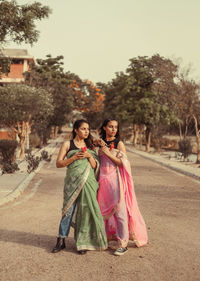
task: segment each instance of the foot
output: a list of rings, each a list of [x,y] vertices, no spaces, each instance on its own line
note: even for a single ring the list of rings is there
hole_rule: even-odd
[[[65,238],[58,237],[57,240],[56,246],[53,248],[52,253],[56,253],[62,250],[66,247],[65,244]]]
[[[124,255],[128,250],[128,248],[126,247],[124,248],[118,248],[114,253],[114,255],[119,256]]]
[[[79,249],[78,254],[83,255],[87,253],[87,250],[80,250]]]

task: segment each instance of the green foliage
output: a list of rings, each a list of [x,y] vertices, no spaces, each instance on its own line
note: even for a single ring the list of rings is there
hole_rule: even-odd
[[[23,42],[31,44],[37,42],[39,36],[39,32],[36,28],[35,21],[40,20],[47,18],[50,13],[50,10],[48,6],[42,6],[42,4],[38,2],[35,2],[31,4],[19,5],[17,1],[11,0],[12,1],[1,0],[0,3],[0,44],[6,43],[6,41],[10,40],[17,43],[21,43]]]
[[[18,170],[19,170],[18,164],[16,163],[3,163],[2,170],[2,174],[9,173],[13,173]]]
[[[32,122],[39,123],[44,121],[52,114],[53,110],[53,101],[52,97],[50,93],[43,89],[38,89],[25,85],[19,84],[13,85],[13,84],[8,86],[0,87],[0,109],[1,107],[0,116],[0,123],[4,125],[15,126],[17,122]]]
[[[184,158],[185,159],[189,158],[188,157],[192,152],[192,147],[190,139],[186,138],[185,138],[181,140],[180,140],[178,144],[179,144],[179,150],[182,154]]]
[[[154,127],[158,127],[161,125],[167,126],[173,122],[177,122],[177,119],[173,105],[170,96],[174,92],[168,92],[176,87],[174,81],[177,69],[177,68],[171,61],[157,55],[150,57],[138,57],[130,60],[130,64],[126,71],[126,74],[122,73],[116,73],[116,78],[106,85],[103,85],[106,95],[105,102],[104,116],[111,116],[117,118],[122,124],[125,123],[145,124],[149,131],[152,131]]]
[[[41,153],[41,160],[46,160],[44,161],[50,162],[51,160],[52,155],[49,155],[47,151],[43,150]]]
[[[1,141],[0,139],[0,151],[2,155],[3,161],[3,163],[10,164],[15,160],[15,152],[18,145],[18,142],[15,140],[2,139]]]
[[[56,58],[52,58],[51,55],[47,55],[47,58],[43,60],[38,58],[37,64],[33,66],[31,72],[25,72],[25,82],[27,85],[45,89],[51,93],[53,98],[53,102],[54,108],[53,115],[49,118],[47,126],[53,125],[60,126],[66,123],[68,119],[68,115],[72,112],[73,108],[73,89],[69,87],[74,78],[74,74],[68,72],[64,73],[62,65],[63,56],[57,56]]]
[[[41,157],[37,156],[35,156],[30,152],[32,151],[28,151],[28,152],[25,156],[25,160],[26,160],[28,164],[27,168],[27,172],[30,173],[34,171],[38,167],[41,160]]]
[[[36,27],[35,21],[41,20],[48,17],[51,12],[48,6],[43,6],[40,2],[35,2],[31,4],[20,5],[14,0],[9,1],[5,0],[0,0],[0,78],[2,73],[8,73],[10,66],[10,60],[5,58],[1,58],[1,49],[8,41],[12,41],[19,44],[23,42],[27,43],[32,44],[38,41],[39,36],[39,32]]]
[[[17,141],[15,140],[11,140],[4,139],[0,140],[0,152],[2,156],[2,174],[9,173],[13,173],[18,170],[19,170],[18,166],[15,162],[14,164],[15,158],[15,152],[18,145]]]
[[[1,78],[1,73],[9,74],[8,73],[10,72],[10,68],[11,60],[12,59],[3,57],[3,55],[0,49],[0,76]]]
[[[25,160],[26,160],[28,164],[27,168],[27,172],[30,173],[34,171],[34,170],[38,168],[40,162],[44,160],[45,161],[50,162],[51,160],[52,155],[49,155],[47,151],[44,150],[42,151],[40,156],[36,156],[32,154],[31,150],[28,150],[26,155],[25,156]]]

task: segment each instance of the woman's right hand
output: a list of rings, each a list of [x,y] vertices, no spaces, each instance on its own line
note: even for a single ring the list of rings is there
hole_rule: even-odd
[[[104,140],[103,139],[100,139],[96,140],[96,141],[98,145],[98,146],[102,147],[106,146],[106,144]]]
[[[84,156],[84,152],[80,151],[78,152],[77,152],[71,157],[75,160],[74,161],[85,158]]]

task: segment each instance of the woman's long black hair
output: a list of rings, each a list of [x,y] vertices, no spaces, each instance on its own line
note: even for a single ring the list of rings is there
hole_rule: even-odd
[[[106,139],[106,133],[103,127],[106,127],[109,122],[112,121],[116,121],[118,124],[118,128],[117,132],[115,136],[116,140],[118,140],[119,142],[120,138],[119,127],[119,123],[116,119],[112,118],[108,119],[105,119],[102,125],[99,130],[99,134],[101,138],[105,141]]]
[[[83,119],[78,119],[80,120],[76,120],[73,125],[73,129],[72,134],[73,140],[76,136],[76,134],[75,130],[78,130],[83,123],[85,123],[89,125],[89,129],[90,129],[90,125],[89,122]],[[90,133],[90,130],[89,133],[87,140],[86,138],[85,141],[87,148],[93,149],[93,139]]]

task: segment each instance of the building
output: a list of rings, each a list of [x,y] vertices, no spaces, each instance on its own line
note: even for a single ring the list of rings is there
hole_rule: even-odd
[[[3,139],[7,139],[11,140],[16,139],[16,133],[11,130],[10,128],[4,127],[0,127],[0,140]]]
[[[34,58],[28,54],[27,50],[25,49],[2,49],[1,52],[0,56],[3,57],[5,57],[11,59],[10,72],[7,74],[2,74],[1,76],[0,83],[2,84],[13,83],[17,83],[24,82],[24,80],[23,73],[29,70],[30,68],[30,64],[34,63]]]
[[[10,59],[11,60],[10,71],[8,74],[1,74],[0,81],[0,85],[5,85],[9,83],[19,83],[24,82],[24,80],[23,73],[29,70],[30,68],[30,64],[34,63],[34,58],[28,54],[27,50],[23,49],[2,49],[0,53],[0,57],[5,57]],[[0,139],[14,139],[16,138],[16,134],[12,132],[13,131],[8,128],[4,128],[0,123]]]

